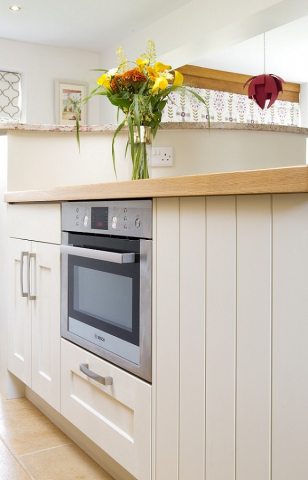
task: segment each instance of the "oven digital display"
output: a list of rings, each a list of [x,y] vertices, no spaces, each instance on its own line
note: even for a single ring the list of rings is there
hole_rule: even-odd
[[[93,229],[108,230],[108,207],[92,207],[91,210],[91,228]]]

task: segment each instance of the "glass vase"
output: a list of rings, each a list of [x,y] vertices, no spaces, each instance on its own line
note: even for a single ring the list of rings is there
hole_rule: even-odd
[[[134,146],[134,151],[132,157],[132,180],[145,179],[150,178],[150,173],[152,150],[152,134],[151,127],[141,126],[140,129],[140,138],[139,135],[138,128],[134,126],[134,140],[133,138]]]

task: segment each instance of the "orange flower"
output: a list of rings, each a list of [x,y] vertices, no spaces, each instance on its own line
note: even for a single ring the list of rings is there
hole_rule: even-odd
[[[111,82],[111,86],[114,92],[119,93],[119,89],[118,85],[121,85],[122,83],[122,75],[116,75],[112,81]]]
[[[147,81],[147,80],[146,76],[142,73],[136,68],[123,73],[123,83],[128,83],[132,84],[137,83],[143,83]]]

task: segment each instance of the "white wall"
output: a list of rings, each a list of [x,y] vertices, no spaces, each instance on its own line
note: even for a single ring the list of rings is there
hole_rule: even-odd
[[[279,132],[213,129],[209,131],[204,129],[178,130],[159,130],[153,144],[156,147],[173,147],[173,167],[164,168],[152,168],[151,178],[196,174],[247,170],[302,165],[306,164],[306,137],[303,135]],[[85,132],[80,135],[81,150],[79,155],[75,133],[9,131],[8,136],[8,191],[32,190],[73,185],[85,185],[116,181],[113,165],[111,149],[113,132],[109,131],[93,133]],[[129,148],[125,158],[125,149],[129,132],[125,131],[119,134],[115,141],[115,156],[118,182],[131,179],[131,158]]]
[[[42,46],[29,43],[0,39],[0,70],[10,70],[22,73],[23,83],[23,106],[25,107],[26,117],[21,118],[24,123],[36,124],[55,124],[59,123],[56,118],[55,79],[67,80],[83,81],[89,82],[89,89],[92,90],[95,85],[96,73],[89,71],[94,68],[98,68],[98,54],[86,51]],[[93,101],[89,103],[88,116],[88,123],[93,124],[98,124],[99,120],[99,109],[98,102]]]
[[[193,63],[209,55],[213,55],[232,45],[238,44],[248,39],[302,17],[308,15],[308,5],[307,0],[252,0],[248,2],[244,0],[236,0],[232,2],[228,0],[217,0],[213,3],[202,0],[191,0],[190,2],[140,30],[134,32],[128,37],[102,52],[99,59],[100,67],[108,69],[116,66],[115,50],[119,43],[124,49],[129,60],[135,60],[145,49],[147,39],[151,38],[155,42],[159,60],[166,64],[171,64],[174,69],[186,64]],[[115,123],[116,109],[108,104],[107,99],[100,99],[100,123]]]

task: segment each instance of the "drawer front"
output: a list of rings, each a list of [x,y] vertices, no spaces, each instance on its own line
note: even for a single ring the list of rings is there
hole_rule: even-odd
[[[149,480],[151,476],[151,386],[92,354],[67,341],[62,338],[61,343],[61,413],[72,423],[129,472],[139,480]],[[88,369],[99,375],[112,377],[114,383],[105,386],[92,379],[80,371],[80,364],[88,364]]]
[[[31,240],[48,243],[61,244],[61,206],[58,202],[53,204],[16,204],[8,206],[8,236],[10,237]]]

